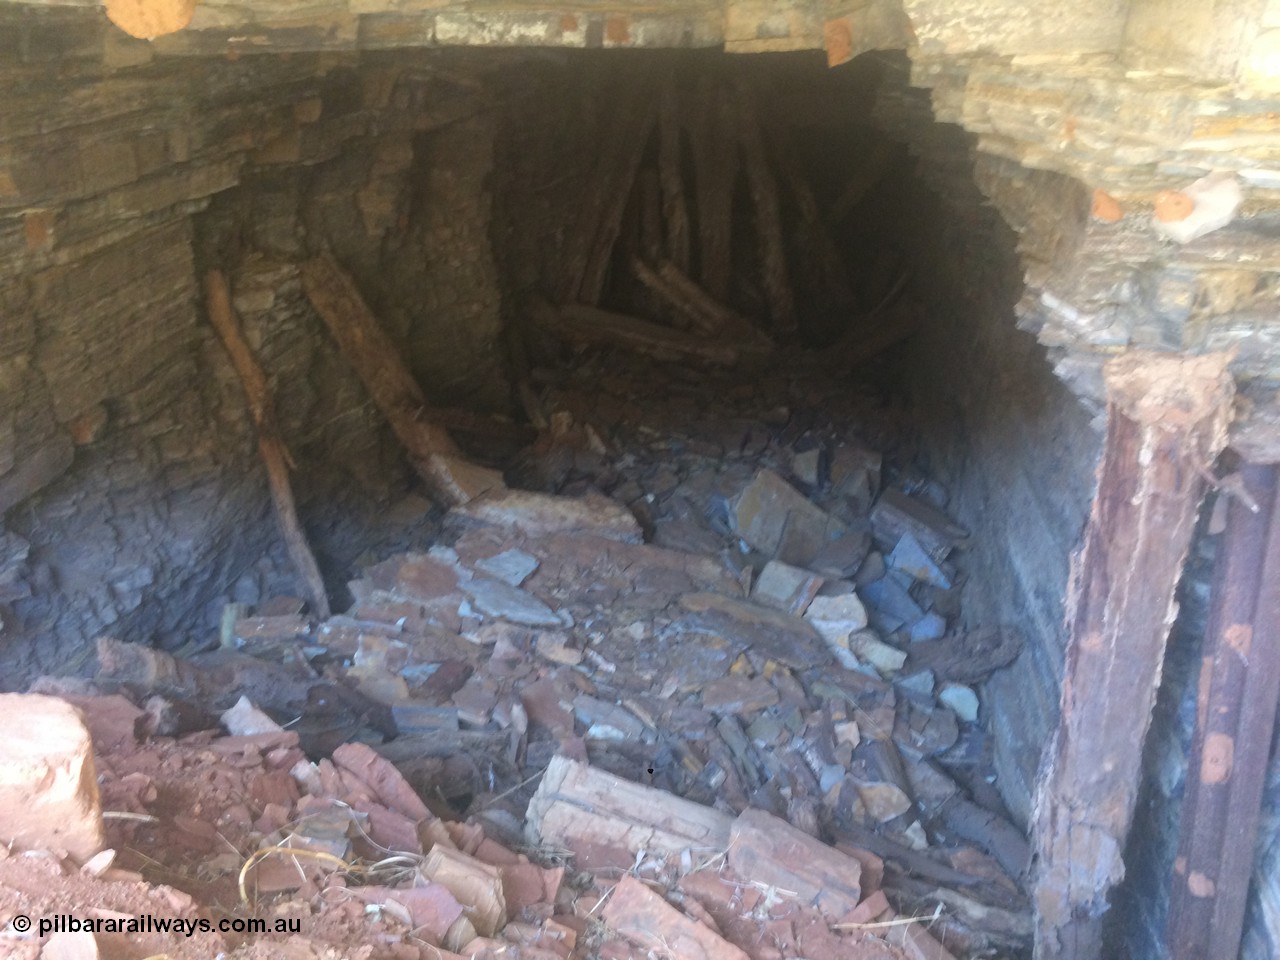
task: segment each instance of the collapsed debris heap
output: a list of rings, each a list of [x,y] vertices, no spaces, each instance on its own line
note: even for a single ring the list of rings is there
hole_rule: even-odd
[[[1021,888],[1027,841],[1005,815],[994,788],[977,684],[1018,654],[1017,633],[997,626],[964,627],[960,601],[964,531],[945,515],[946,490],[908,463],[894,415],[869,392],[818,387],[801,360],[743,381],[728,373],[691,377],[640,360],[542,378],[550,428],[509,474],[533,489],[498,489],[447,512],[436,542],[370,564],[352,584],[348,611],[315,622],[298,599],[275,596],[252,611],[229,606],[221,637],[181,654],[100,638],[94,679],[42,678],[31,689],[64,697],[83,710],[94,740],[109,862],[73,872],[68,860],[25,865],[91,885],[108,912],[159,882],[187,893],[186,913],[299,918],[304,935],[285,938],[298,956],[439,957],[923,957],[1015,955],[1029,946],[1029,907]],[[279,955],[270,935],[224,944],[238,956]],[[8,883],[5,908],[30,910],[41,894]]]

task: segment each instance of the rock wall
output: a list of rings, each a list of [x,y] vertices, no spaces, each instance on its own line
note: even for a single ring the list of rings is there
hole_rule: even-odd
[[[295,480],[303,522],[338,581],[357,548],[426,520],[427,503],[403,499],[411,481],[394,442],[302,299],[292,264],[317,249],[330,247],[357,277],[372,304],[409,302],[412,310],[389,317],[432,398],[499,407],[506,401],[496,348],[500,310],[488,237],[490,216],[484,182],[493,135],[477,117],[484,100],[465,67],[450,81],[402,56],[301,56],[159,62],[122,56],[103,22],[64,11],[35,15],[0,7],[0,78],[12,93],[0,122],[0,649],[7,684],[82,661],[100,632],[173,646],[207,634],[224,602],[296,590],[283,561],[238,381],[202,315],[200,277],[212,265],[228,271],[246,330],[276,388],[282,428],[299,466]]]
[[[200,315],[191,215],[215,192],[230,187],[262,131],[313,84],[320,68],[314,58],[262,64],[256,78],[271,95],[245,101],[245,68],[223,63],[193,64],[189,70],[109,70],[101,28],[65,17],[32,18],[4,11],[0,72],[10,93],[0,128],[0,285],[6,301],[0,324],[0,653],[7,684],[86,655],[86,641],[106,630],[140,638],[184,635],[239,572],[267,548],[271,527],[256,473],[239,389]],[[181,596],[181,603],[152,602]]]
[[[914,293],[929,306],[922,330],[906,344],[901,363],[934,467],[953,490],[951,510],[974,534],[963,563],[974,572],[965,609],[971,625],[1008,624],[1023,630],[1028,647],[1013,667],[995,674],[983,690],[996,745],[1000,789],[1015,816],[1025,822],[1029,815],[1041,750],[1056,722],[1065,641],[1063,606],[1071,551],[1077,546],[1087,516],[1102,436],[1090,425],[1090,413],[1055,376],[1042,347],[1015,326],[1014,309],[1024,286],[1014,233],[975,185],[972,139],[955,127],[930,125],[927,100],[889,75],[880,88],[873,118],[882,130],[909,145],[911,164],[885,180],[868,218],[883,225],[886,241],[904,251]],[[991,180],[1009,191],[1042,190],[1079,209],[1079,188],[1060,176],[1033,174],[1007,163]]]

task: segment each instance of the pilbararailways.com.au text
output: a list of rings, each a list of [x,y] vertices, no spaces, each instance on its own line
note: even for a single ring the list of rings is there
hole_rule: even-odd
[[[38,919],[35,925],[41,939],[55,933],[177,934],[189,938],[197,934],[228,933],[242,934],[301,933],[301,920],[294,918],[278,918],[270,921],[259,918],[226,918],[215,920],[204,918],[191,919],[160,917],[147,914],[123,917],[80,917],[70,914],[58,914]],[[21,915],[10,920],[10,926],[19,932],[25,932],[31,928],[31,919]],[[25,921],[26,930],[21,929],[20,921]]]

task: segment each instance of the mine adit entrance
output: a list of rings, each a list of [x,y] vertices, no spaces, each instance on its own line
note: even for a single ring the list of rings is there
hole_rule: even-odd
[[[155,63],[141,72],[189,92],[199,108],[179,123],[157,95],[136,121],[165,136],[155,174],[241,164],[207,199],[152,212],[136,232],[82,253],[102,283],[82,295],[108,318],[88,334],[63,317],[65,289],[42,276],[36,350],[78,432],[64,472],[6,507],[2,543],[22,553],[5,614],[11,677],[76,699],[101,742],[108,839],[124,867],[188,891],[212,911],[285,904],[341,949],[376,932],[375,958],[488,948],[610,957],[684,936],[720,956],[1015,956],[1030,950],[1026,828],[1037,762],[1057,713],[1067,559],[1085,521],[1100,436],[1012,315],[1023,281],[1014,236],[978,193],[966,136],[931,123],[927,95],[908,88],[905,57],[875,53],[833,70],[810,54],[728,57],[717,52],[439,52]],[[69,339],[109,339],[127,374],[103,384],[73,382]],[[199,758],[239,751],[233,772],[205,779]],[[405,892],[415,884],[461,906],[428,908]],[[336,916],[329,894],[374,906]],[[638,880],[667,889],[682,909],[658,903]],[[241,740],[204,735],[220,718]]]

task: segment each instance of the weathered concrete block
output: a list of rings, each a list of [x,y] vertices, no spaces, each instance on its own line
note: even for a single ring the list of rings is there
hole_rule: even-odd
[[[6,735],[0,743],[0,840],[22,848],[64,850],[78,860],[85,861],[103,847],[103,830],[90,735],[80,713],[65,700],[36,694],[0,694],[0,714],[6,717]]]

